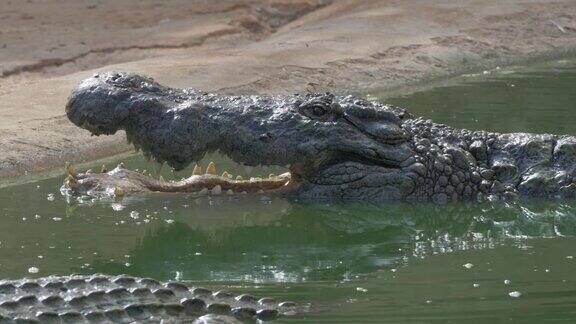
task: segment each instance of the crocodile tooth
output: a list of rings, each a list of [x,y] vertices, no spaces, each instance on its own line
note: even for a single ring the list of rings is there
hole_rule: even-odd
[[[114,196],[116,197],[120,197],[124,196],[125,193],[124,192],[120,187],[115,187],[114,190]]]
[[[160,175],[159,180],[161,182],[165,182],[165,180],[162,175]]]
[[[222,193],[222,189],[220,185],[216,185],[211,191],[212,194],[215,195],[220,195]]]
[[[104,163],[101,168],[101,173],[106,173],[108,172],[107,167]]]
[[[206,169],[206,174],[213,175],[217,174],[216,173],[216,166],[214,162],[212,160],[208,165]]]
[[[229,191],[228,189],[226,193],[229,195],[233,195],[234,193],[235,192],[231,189],[229,189]]]
[[[203,196],[208,194],[209,190],[206,188],[201,189],[198,193],[198,194]]]
[[[239,181],[243,180],[243,177],[240,175],[239,174],[236,178],[237,181]]]
[[[84,172],[87,174],[91,174],[93,172],[92,169],[89,169]]]
[[[71,166],[70,162],[66,162],[65,165],[65,170],[68,175],[74,178],[76,178],[77,174],[73,167]]]
[[[164,165],[165,164],[156,162],[154,165],[154,171],[156,175],[160,176],[161,174],[162,169]]]
[[[125,168],[125,166],[123,162],[121,162],[116,166],[119,168]]]
[[[228,178],[230,177],[230,174],[226,171],[224,171],[221,176],[221,177]]]
[[[200,175],[202,174],[202,170],[201,166],[196,163],[193,170],[192,175]]]
[[[274,173],[270,173],[268,177],[270,178],[274,178],[276,175]]]

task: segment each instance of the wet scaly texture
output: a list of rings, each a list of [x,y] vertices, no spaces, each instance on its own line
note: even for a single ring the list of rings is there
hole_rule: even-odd
[[[250,295],[236,295],[223,291],[213,291],[203,288],[192,288],[178,282],[160,282],[153,279],[124,276],[109,276],[96,274],[91,276],[79,275],[46,277],[37,279],[5,280],[0,281],[0,317],[2,321],[59,323],[63,322],[80,323],[84,322],[99,323],[115,322],[124,323],[159,322],[163,320],[178,322],[190,322],[206,314],[223,315],[224,323],[236,323],[235,318],[242,320],[270,320],[276,318],[280,312],[292,311],[296,308],[295,304],[287,302],[279,303],[269,298],[258,299]]]
[[[125,129],[129,141],[146,155],[179,170],[200,159],[208,152],[220,151],[237,162],[252,166],[263,165],[289,166],[290,180],[280,192],[286,196],[309,200],[397,200],[420,201],[430,200],[440,203],[461,200],[497,200],[516,201],[522,197],[546,197],[571,198],[576,196],[576,137],[544,134],[517,133],[505,134],[454,129],[448,126],[412,116],[403,109],[348,96],[336,96],[332,94],[306,94],[283,97],[249,96],[221,96],[188,89],[182,90],[164,87],[150,79],[134,74],[112,72],[96,75],[83,81],[73,92],[66,107],[67,115],[72,122],[96,135],[109,134]],[[117,172],[95,179],[92,183],[115,181],[119,178],[131,180],[132,176]],[[187,191],[187,189],[159,190],[147,178],[140,191]],[[209,164],[206,174],[215,176],[215,167]],[[228,182],[228,177],[218,177]]]

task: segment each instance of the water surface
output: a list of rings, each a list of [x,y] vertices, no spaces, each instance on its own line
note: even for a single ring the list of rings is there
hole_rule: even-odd
[[[0,278],[77,273],[125,273],[165,280],[182,280],[194,285],[240,291],[311,304],[311,313],[284,319],[280,322],[383,322],[428,323],[573,322],[576,318],[576,202],[532,201],[521,206],[459,203],[440,206],[429,204],[301,204],[267,196],[243,197],[192,198],[186,195],[163,194],[133,197],[119,201],[68,201],[59,194],[60,177],[0,189]],[[484,74],[462,77],[404,95],[372,93],[388,102],[408,108],[412,112],[453,126],[501,131],[576,133],[576,61],[562,61],[529,68],[495,70]],[[245,169],[220,156],[213,156],[220,169],[247,177],[281,172],[278,168]],[[126,167],[153,170],[154,166],[134,155],[124,159]],[[175,174],[165,169],[161,172],[166,179],[186,176],[190,170]],[[31,267],[38,268],[38,273],[28,273]]]

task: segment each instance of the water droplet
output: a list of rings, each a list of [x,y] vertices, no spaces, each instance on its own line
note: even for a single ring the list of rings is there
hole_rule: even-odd
[[[172,219],[166,219],[165,222],[169,224],[170,224],[174,223],[174,220]]]
[[[522,294],[518,291],[511,291],[513,292],[509,292],[508,294],[510,297],[517,298],[521,296]]]
[[[53,217],[52,220],[55,221],[60,221],[63,219],[59,217]]]
[[[139,212],[135,211],[131,211],[130,213],[130,217],[134,219],[139,219]]]
[[[125,207],[125,206],[121,204],[117,203],[112,203],[114,204],[111,204],[112,209],[115,211],[120,211],[126,208]]]
[[[463,264],[462,266],[467,269],[471,269],[474,265],[470,263],[465,263],[467,264]]]
[[[34,274],[38,273],[39,272],[39,268],[35,267],[30,267],[28,270],[29,273]]]
[[[360,292],[366,293],[368,290],[364,288],[360,287],[357,287],[356,290]]]
[[[54,201],[55,199],[55,195],[53,193],[49,193],[47,196],[47,200],[50,201]]]
[[[511,281],[507,279],[505,279],[504,282],[505,285],[507,285],[511,284]]]
[[[474,288],[478,288],[480,285],[481,284],[475,283],[473,285]]]

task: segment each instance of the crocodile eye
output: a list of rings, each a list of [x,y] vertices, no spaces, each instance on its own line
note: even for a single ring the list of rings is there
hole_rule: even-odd
[[[320,117],[326,114],[327,112],[327,110],[323,107],[319,105],[314,105],[309,109],[312,114],[317,117]]]
[[[299,108],[300,113],[312,119],[326,119],[330,114],[330,106],[322,102],[311,102],[301,105]]]

